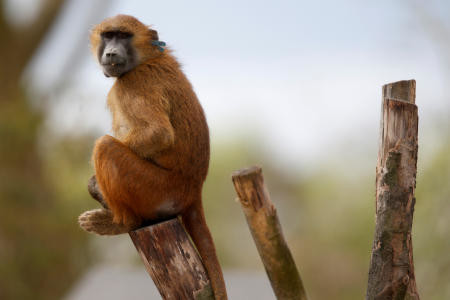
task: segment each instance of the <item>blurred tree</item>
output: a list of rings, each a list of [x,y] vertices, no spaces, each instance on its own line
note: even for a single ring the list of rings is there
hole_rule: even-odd
[[[47,0],[42,2],[39,12],[32,22],[19,26],[10,23],[5,13],[5,1],[0,1],[0,33],[2,40],[0,47],[0,56],[2,60],[0,71],[0,259],[0,299],[59,299],[74,279],[81,273],[86,261],[84,235],[76,229],[74,218],[68,218],[67,210],[71,208],[57,200],[57,194],[45,175],[43,159],[39,152],[38,139],[40,126],[43,119],[42,113],[31,108],[25,93],[25,89],[21,84],[21,77],[28,63],[48,32],[64,4],[63,0]]]

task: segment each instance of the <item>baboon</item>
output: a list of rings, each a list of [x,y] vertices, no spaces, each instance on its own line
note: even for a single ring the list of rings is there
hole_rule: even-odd
[[[86,212],[79,217],[80,224],[85,230],[99,234],[116,234],[125,233],[138,228],[147,222],[153,222],[179,216],[197,248],[208,272],[216,299],[227,299],[225,285],[212,238],[206,223],[201,200],[202,187],[208,171],[210,151],[208,127],[203,110],[190,83],[181,70],[180,65],[163,42],[159,41],[157,32],[131,16],[119,15],[103,21],[92,30],[90,39],[92,51],[98,60],[106,76],[116,78],[113,86],[108,95],[107,103],[112,115],[112,129],[114,136],[104,135],[96,141],[92,158],[96,174],[90,181],[88,187],[92,196],[101,202],[104,208]]]

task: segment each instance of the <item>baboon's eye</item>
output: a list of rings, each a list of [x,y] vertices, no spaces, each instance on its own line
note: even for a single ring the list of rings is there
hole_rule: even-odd
[[[109,31],[111,32],[106,32],[102,33],[102,37],[106,39],[112,39],[114,37],[115,33],[116,32],[113,32]]]
[[[120,32],[118,32],[117,33],[117,38],[122,39],[127,39],[131,37],[133,35],[127,32],[118,31]]]

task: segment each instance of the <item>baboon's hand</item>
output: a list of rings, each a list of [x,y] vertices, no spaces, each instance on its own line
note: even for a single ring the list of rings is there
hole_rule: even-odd
[[[108,209],[108,206],[105,200],[104,199],[102,194],[99,188],[95,175],[94,175],[89,179],[88,184],[88,190],[93,199],[97,200],[104,208]]]
[[[101,235],[116,235],[120,234],[127,233],[132,230],[136,229],[135,226],[122,224],[118,224],[113,222],[113,215],[110,209],[94,209],[83,213],[79,216],[78,221],[81,228],[88,232],[89,232]]]

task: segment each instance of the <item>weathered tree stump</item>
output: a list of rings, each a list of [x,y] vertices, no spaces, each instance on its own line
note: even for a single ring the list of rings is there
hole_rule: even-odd
[[[163,299],[180,299],[205,300],[214,299],[210,282],[207,273],[197,252],[190,241],[186,232],[178,219],[176,218],[136,230],[129,233],[132,240],[142,259],[146,269],[153,280]]]
[[[279,220],[274,206],[265,187],[261,168],[257,167],[250,167],[250,168],[237,171],[233,173],[232,179],[254,240],[277,299],[294,299],[305,300],[307,299],[301,278],[287,244],[284,238]]]
[[[418,115],[415,103],[415,80],[390,83],[383,87],[383,98],[378,159],[376,171],[376,225],[370,265],[366,300],[394,299],[419,299],[415,281],[411,232],[415,200],[416,173],[418,142]]]

